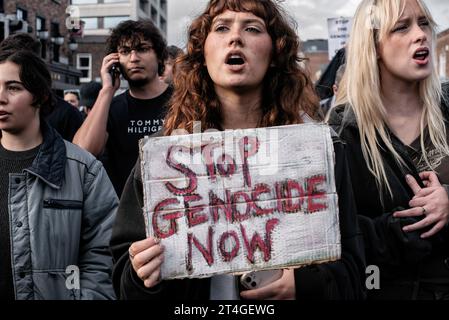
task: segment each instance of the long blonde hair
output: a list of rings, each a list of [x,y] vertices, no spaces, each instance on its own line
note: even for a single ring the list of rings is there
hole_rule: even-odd
[[[381,81],[379,71],[377,48],[379,43],[388,35],[403,13],[405,6],[405,0],[363,0],[356,11],[346,57],[346,70],[338,91],[337,104],[347,104],[354,113],[359,128],[362,152],[369,170],[375,177],[379,190],[387,189],[391,197],[393,197],[392,191],[387,178],[381,154],[381,149],[386,147],[386,151],[391,152],[400,166],[405,166],[404,162],[392,145],[386,122],[386,110],[381,98]],[[423,105],[423,109],[420,121],[421,149],[423,157],[431,169],[424,143],[424,130],[427,123],[430,140],[438,152],[443,155],[449,155],[449,149],[446,139],[446,131],[440,106],[442,97],[441,86],[438,76],[436,64],[434,63],[431,76],[419,82],[419,92]],[[416,0],[422,11],[428,20],[432,31],[432,60],[435,63],[436,25],[429,11],[422,0]]]

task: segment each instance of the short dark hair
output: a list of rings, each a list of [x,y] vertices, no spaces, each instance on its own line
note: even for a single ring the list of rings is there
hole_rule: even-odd
[[[80,91],[81,96],[80,105],[83,106],[87,107],[88,109],[92,109],[92,108],[95,103],[102,88],[101,84],[95,81],[91,81],[91,82],[86,83],[81,86]]]
[[[3,40],[0,44],[0,51],[10,51],[27,50],[31,51],[40,57],[41,51],[41,43],[29,34],[25,33],[18,33],[9,36]]]
[[[79,101],[80,99],[80,92],[75,90],[65,90],[64,93],[64,98],[65,96],[65,95],[70,94],[72,94],[76,96]]]
[[[131,20],[125,20],[118,24],[116,28],[112,29],[111,34],[107,40],[107,54],[117,52],[119,46],[125,42],[130,41],[132,45],[137,45],[142,39],[151,42],[154,50],[158,59],[158,71],[161,76],[164,70],[164,62],[168,57],[166,40],[152,21],[146,19],[137,21]]]
[[[19,77],[25,88],[28,91],[33,95],[34,100],[32,104],[35,107],[40,109],[40,118],[44,117],[53,111],[54,105],[52,101],[53,97],[51,89],[51,76],[46,64],[42,59],[30,51],[29,50],[7,51],[2,50],[0,53],[0,64],[4,63],[8,61],[13,63],[19,66]]]
[[[170,58],[174,60],[179,56],[184,53],[183,50],[178,47],[174,45],[171,45],[167,47],[168,54],[169,58]]]

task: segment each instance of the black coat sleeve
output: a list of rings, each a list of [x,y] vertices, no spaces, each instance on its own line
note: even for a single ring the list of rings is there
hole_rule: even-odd
[[[350,177],[347,162],[344,144],[335,137],[334,142],[335,156],[336,160],[335,165],[336,186],[338,195],[339,213],[342,252],[340,260],[335,262],[301,268],[295,270],[295,282],[297,299],[329,299],[333,300],[348,299],[363,299],[365,295],[364,284],[365,268],[365,264],[362,235],[358,228],[356,206],[354,201]]]
[[[128,249],[133,242],[142,240],[146,238],[143,211],[143,189],[140,174],[140,162],[139,159],[129,176],[121,197],[117,214],[113,229],[110,245],[114,263],[112,276],[114,289],[118,298],[123,299],[132,299],[132,300],[157,298],[161,292],[163,285],[158,285],[150,289],[146,288],[133,269],[129,258]]]
[[[132,266],[129,259],[128,249],[133,242],[142,240],[146,238],[144,218],[142,209],[144,205],[143,200],[143,188],[140,171],[140,159],[138,159],[136,164],[129,176],[122,194],[113,229],[110,245],[114,263],[112,275],[113,286],[117,297],[124,300],[132,300],[151,299],[155,300],[172,299],[181,299],[185,300],[208,299],[210,283],[208,279],[190,279],[163,281],[155,287],[149,289],[144,286],[143,281],[139,279]]]

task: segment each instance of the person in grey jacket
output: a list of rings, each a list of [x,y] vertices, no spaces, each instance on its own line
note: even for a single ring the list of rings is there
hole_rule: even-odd
[[[16,300],[61,299],[115,299],[111,281],[112,261],[108,247],[113,222],[118,203],[118,199],[102,164],[86,151],[62,139],[60,135],[42,119],[52,109],[51,76],[44,62],[30,51],[0,51],[0,266],[0,299]]]

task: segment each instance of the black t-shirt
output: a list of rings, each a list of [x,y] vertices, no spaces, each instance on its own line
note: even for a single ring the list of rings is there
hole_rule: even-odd
[[[31,166],[39,150],[40,146],[23,152],[17,152],[6,150],[0,143],[0,300],[14,300],[14,291],[11,264],[10,238],[8,201],[9,197],[9,173],[20,173],[25,169]]]
[[[152,99],[143,100],[134,98],[130,95],[128,91],[114,98],[111,104],[108,120],[107,129],[109,136],[104,154],[101,158],[117,194],[120,197],[129,174],[137,161],[138,153],[138,141],[146,135],[150,135],[162,129],[166,112],[167,105],[173,91],[172,87],[168,87],[161,95]]]
[[[435,170],[438,176],[439,180],[441,184],[449,184],[449,156],[443,156],[435,150],[427,130],[426,129],[424,136],[424,143],[425,147],[428,152],[427,158],[431,166],[430,168],[424,157],[421,151],[420,136],[407,148],[409,154],[417,168],[418,172]],[[446,124],[447,137],[447,141],[449,141],[449,126]]]
[[[427,156],[430,166],[429,165],[422,154],[421,149],[421,135],[412,143],[408,146],[407,150],[416,167],[418,172],[435,170],[441,184],[449,185],[449,156],[443,156],[437,151],[433,145],[427,127],[424,134],[424,145],[427,152]],[[446,139],[449,143],[449,82],[447,82],[442,84],[443,98],[441,102],[441,110],[445,120],[446,134]]]
[[[45,118],[50,125],[66,140],[71,142],[75,134],[82,124],[84,119],[81,113],[74,107],[59,97],[56,97],[55,106],[54,110]]]

